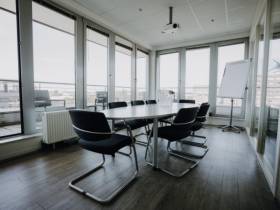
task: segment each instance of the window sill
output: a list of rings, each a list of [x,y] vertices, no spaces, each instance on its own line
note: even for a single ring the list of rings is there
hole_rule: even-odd
[[[12,143],[20,141],[25,140],[36,138],[38,137],[38,138],[42,136],[42,134],[40,133],[35,133],[37,134],[25,135],[20,135],[11,137],[5,138],[1,140],[0,141],[0,145],[5,144]]]

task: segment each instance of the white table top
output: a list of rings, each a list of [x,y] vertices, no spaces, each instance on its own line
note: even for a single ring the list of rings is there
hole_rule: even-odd
[[[102,111],[105,115],[107,119],[117,120],[126,119],[145,119],[149,118],[151,119],[156,118],[160,118],[162,117],[175,115],[181,108],[188,108],[199,107],[199,105],[195,104],[178,103],[174,103],[171,105],[156,104],[146,105],[130,106],[126,107],[110,109],[107,109]]]

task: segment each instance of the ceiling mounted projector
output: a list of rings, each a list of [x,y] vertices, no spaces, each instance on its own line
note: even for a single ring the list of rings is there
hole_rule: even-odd
[[[163,27],[162,33],[165,34],[173,34],[178,31],[178,30],[180,27],[178,23],[173,23],[172,19],[173,17],[172,18],[173,14],[173,7],[169,7],[169,23]]]

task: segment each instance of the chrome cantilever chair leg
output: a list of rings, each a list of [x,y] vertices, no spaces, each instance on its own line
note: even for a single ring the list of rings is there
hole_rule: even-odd
[[[130,145],[129,148],[129,153],[124,152],[120,151],[116,152],[118,153],[126,156],[130,156],[132,154],[132,150]]]
[[[182,139],[181,141],[178,141],[183,144],[187,144],[187,146],[190,151],[191,152],[175,150],[170,147],[170,145],[169,143],[168,150],[170,152],[175,153],[186,157],[197,158],[199,159],[204,157],[208,151],[210,149],[205,145],[199,146],[190,144],[185,142],[182,142]],[[192,152],[196,152],[196,154],[194,153]]]
[[[147,135],[146,134],[142,132],[143,133],[136,134],[138,135],[133,136],[134,139],[136,144],[143,146],[147,146],[147,142],[142,141],[138,140],[136,140],[136,137],[143,135]],[[132,134],[132,132],[130,126],[126,123],[125,119],[124,122],[127,128],[127,132]],[[146,126],[145,129],[146,131]]]
[[[196,135],[195,136],[195,132],[191,132],[193,133],[189,136],[193,137],[197,137],[196,138],[191,140],[184,139],[183,138],[180,142],[184,144],[195,146],[203,148],[207,148],[207,146],[205,145],[207,141],[207,137],[206,136]],[[199,139],[196,139],[197,138]]]
[[[186,160],[189,162],[193,163],[192,165],[182,172],[178,174],[176,174],[171,171],[164,169],[161,168],[159,169],[166,173],[172,176],[177,177],[181,177],[188,173],[189,172],[199,164],[199,160],[195,160],[187,157],[179,153],[176,152],[178,151],[172,150],[170,146],[171,142],[168,142],[167,147],[168,154],[169,154],[176,157]]]
[[[145,152],[145,160],[148,164],[149,162],[147,160],[148,149],[149,149],[151,141],[152,135],[151,137],[152,132],[151,131],[147,136],[147,140],[148,140]],[[153,130],[153,126],[151,130],[152,131]]]
[[[200,160],[195,160],[182,155],[175,152],[170,148],[170,143],[172,142],[168,142],[167,149],[168,153],[173,156],[180,158],[181,158],[188,161],[189,162],[193,163],[192,165],[182,172],[178,174],[174,173],[173,172],[163,168],[159,167],[158,169],[168,174],[169,175],[179,178],[182,177],[198,165],[199,161]],[[147,154],[149,145],[151,140],[151,136],[150,136],[147,148],[146,149],[145,156],[145,160],[147,164],[152,165],[152,163],[147,160]]]
[[[69,187],[74,190],[98,202],[103,203],[107,203],[111,201],[125,189],[137,176],[139,170],[138,166],[136,150],[134,144],[132,144],[132,147],[134,152],[134,156],[135,160],[136,170],[132,176],[124,183],[111,194],[108,197],[104,198],[99,197],[75,185],[75,184],[79,182],[85,178],[89,176],[100,169],[104,167],[103,166],[105,162],[105,156],[103,153],[103,160],[98,166],[84,174],[78,177],[69,183]]]
[[[145,133],[143,133],[143,132],[138,134],[134,136],[135,140],[135,143],[142,146],[147,146],[148,144],[148,134],[147,136],[148,131],[146,126],[144,127],[145,129]],[[146,135],[147,139],[147,142],[138,140],[135,138],[142,135]]]

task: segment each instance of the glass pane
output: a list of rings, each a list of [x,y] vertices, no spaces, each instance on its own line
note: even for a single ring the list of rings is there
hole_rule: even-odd
[[[178,98],[178,81],[179,61],[179,53],[170,53],[172,54],[168,54],[160,55],[159,59],[160,63],[159,62],[160,70],[160,89],[159,96],[160,100],[165,100],[165,98],[170,97],[172,96],[174,99]]]
[[[75,107],[75,38],[73,34],[65,31],[65,26],[71,23],[71,27],[75,27],[75,21],[72,19],[58,13],[47,8],[42,9],[43,6],[41,6],[33,2],[33,19],[42,10],[47,14],[45,18],[39,20],[47,22],[40,22],[33,20],[33,44],[34,66],[35,105],[37,113],[37,121],[41,121],[41,111],[50,110],[63,109],[67,107]],[[50,23],[53,16],[51,17],[53,13],[57,19],[54,28]]]
[[[280,45],[280,30],[275,26],[279,25],[280,21],[279,19],[273,19],[272,24],[272,31],[270,43],[269,60],[268,72],[266,96],[266,106],[268,110],[267,124],[265,144],[264,156],[268,161],[272,169],[275,169],[276,149],[277,134],[279,114],[280,104]],[[275,4],[277,1],[272,2]]]
[[[222,46],[218,48],[218,67],[217,88],[217,93],[219,93],[219,89],[226,64],[229,62],[232,62],[245,59],[244,58],[245,52],[245,45],[246,44],[242,43],[240,44],[236,44],[232,45]],[[226,115],[226,116],[230,115],[231,100],[230,99],[222,98],[217,98],[216,107],[216,114],[219,115]],[[241,114],[242,104],[242,100],[240,99],[234,99],[233,110],[233,115],[236,116],[240,116]]]
[[[86,41],[87,49],[87,61],[86,65],[87,73],[87,106],[97,105],[99,109],[99,107],[104,108],[107,102],[107,79],[108,73],[107,75],[108,69],[108,37],[95,31],[91,29],[87,28],[87,43]]]
[[[0,8],[0,74],[0,137],[21,133],[22,132],[21,127],[20,103],[19,90],[20,92],[19,81],[18,56],[17,37],[17,25],[16,14],[13,12],[8,12]],[[11,10],[15,11],[15,1],[10,0],[8,1],[0,1],[0,7]]]
[[[142,52],[138,50],[137,52],[137,56],[136,77],[137,84],[136,85],[136,96],[138,100],[145,100],[147,96],[146,87],[147,83],[148,63],[149,65],[148,58],[148,54]]]
[[[132,57],[131,59],[132,52],[131,50],[121,46],[117,45],[116,44],[115,51],[115,101],[130,101],[131,99],[131,73]]]
[[[195,103],[200,103],[207,102],[208,100],[209,79],[210,57],[210,48],[204,48],[200,49],[186,50],[186,68],[185,91],[185,98],[188,99],[193,99],[197,102]]]
[[[255,107],[255,111],[254,128],[255,126],[254,132],[254,136],[257,136],[258,134],[258,125],[260,112],[261,94],[262,76],[263,67],[264,51],[263,34],[264,36],[264,16],[261,21],[259,27],[260,27],[260,31],[259,37],[260,35],[258,54],[258,60],[257,71],[256,86],[256,90]]]

